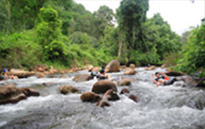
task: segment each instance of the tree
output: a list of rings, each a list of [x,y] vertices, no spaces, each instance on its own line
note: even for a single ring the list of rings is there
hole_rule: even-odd
[[[37,29],[37,33],[39,37],[39,43],[42,45],[44,54],[44,60],[49,60],[54,61],[58,60],[66,64],[69,62],[68,55],[68,49],[66,44],[65,43],[65,42],[69,42],[68,38],[63,36],[61,32],[61,27],[62,23],[58,16],[58,14],[56,10],[52,8],[41,8],[39,18],[40,16],[41,22],[38,24]]]
[[[96,26],[98,29],[99,33],[97,37],[98,38],[101,36],[103,36],[103,33],[106,27],[106,26],[110,25],[108,26],[114,26],[114,24],[112,22],[114,18],[114,15],[113,10],[108,7],[104,5],[105,6],[100,6],[100,7],[96,12],[95,11],[93,15],[95,16],[96,20]]]
[[[153,47],[156,47],[157,51],[157,53],[160,57],[160,59],[163,59],[166,54],[167,53],[171,53],[176,52],[180,50],[182,45],[180,41],[180,37],[174,32],[171,29],[169,24],[163,20],[159,13],[156,13],[152,18],[148,19],[144,25],[144,33],[146,38],[145,39],[146,42],[145,42],[144,46],[146,51],[150,51]]]
[[[148,9],[148,0],[123,0],[121,3],[119,8],[117,12],[119,25],[121,31],[119,32],[123,31],[124,34],[125,32],[125,36],[126,42],[129,44],[127,45],[128,49],[134,48],[132,49],[142,49],[143,47],[143,42],[144,44],[143,37],[142,24],[145,22],[146,18],[146,13]]]

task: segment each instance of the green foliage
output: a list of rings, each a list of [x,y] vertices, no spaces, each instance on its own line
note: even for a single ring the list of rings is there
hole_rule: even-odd
[[[142,24],[145,22],[146,18],[146,13],[148,9],[148,0],[123,0],[121,3],[117,13],[120,29],[124,34],[125,32],[125,39],[129,50],[129,48],[131,48],[136,50],[142,48],[143,41]]]
[[[42,53],[42,51],[41,46],[36,43],[35,44],[36,40],[35,31],[31,30],[33,31],[27,31],[20,33],[15,33],[11,35],[5,35],[1,38],[0,47],[0,61],[1,59],[0,67],[15,68],[29,68],[39,63],[41,59]]]
[[[107,26],[114,26],[112,22],[114,18],[114,15],[113,10],[108,7],[104,5],[105,6],[100,6],[100,7],[96,12],[95,11],[93,15],[95,16],[96,20],[96,26],[98,30],[99,35],[98,33],[97,37],[98,38],[104,35],[104,31]]]
[[[105,55],[113,56],[117,56],[118,48],[118,33],[116,29],[112,26],[109,26],[109,25],[105,27],[103,34],[104,36],[100,38],[99,42],[98,43],[98,48],[105,52],[107,54]]]
[[[159,63],[160,62],[159,55],[158,55],[155,47],[153,47],[153,49],[151,51],[147,52],[144,53],[144,52],[133,50],[131,50],[130,58],[129,62],[132,63],[134,63],[140,66],[147,66],[149,64],[155,64],[155,65]]]
[[[73,59],[73,65],[78,66],[82,66],[86,64],[90,64],[102,66],[106,64],[111,60],[115,58],[114,57],[108,56],[101,50],[97,50],[92,47],[89,46],[91,45],[86,44],[80,45],[76,44],[72,44],[74,45],[69,46],[69,54],[72,55]]]
[[[80,32],[75,32],[69,36],[69,40],[70,39],[72,44],[76,44],[74,43],[79,44],[87,44],[92,46],[96,46],[97,45],[96,42],[97,42],[95,38],[90,36],[86,33]]]
[[[156,46],[157,52],[157,53],[160,57],[160,59],[163,59],[165,57],[166,53],[175,53],[180,50],[182,45],[180,41],[180,37],[178,35],[171,31],[169,24],[163,20],[163,18],[159,15],[161,14],[155,14],[153,17],[153,18],[147,20],[147,21],[144,25],[145,34],[146,40],[145,38],[146,43],[143,45],[145,46],[144,51],[149,51],[154,46]]]
[[[85,9],[81,4],[72,3],[72,5],[71,9],[72,13],[71,14],[72,18],[70,22],[69,34],[71,34],[77,31],[84,32],[88,34],[88,35],[92,35],[92,36],[97,38],[99,34],[98,29],[96,25],[96,19],[93,14],[86,10]]]
[[[202,25],[195,28],[191,31],[191,34],[188,39],[188,43],[187,46],[184,47],[183,52],[183,58],[180,60],[179,61],[175,68],[176,70],[190,73],[194,72],[201,68],[204,69],[205,65],[205,31],[205,23],[202,23]]]

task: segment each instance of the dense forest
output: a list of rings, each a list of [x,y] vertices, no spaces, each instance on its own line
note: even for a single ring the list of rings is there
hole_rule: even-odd
[[[177,71],[192,73],[202,71],[200,75],[204,77],[205,55],[205,19],[202,19],[201,26],[193,27],[181,36],[172,31],[170,25],[161,17],[159,13],[155,14],[152,18],[147,18],[146,14],[149,9],[149,0],[122,0],[120,5],[115,14],[113,10],[106,6],[101,6],[96,12],[92,13],[88,11],[80,4],[78,4],[71,0],[61,1],[63,0],[0,0],[0,68],[24,68],[29,69],[39,64],[43,64],[52,65],[57,68],[78,67],[84,66],[86,64],[91,64],[101,66],[106,64],[113,59],[118,59],[121,64],[125,64],[134,63],[139,66],[145,66],[149,64],[158,65],[164,64]]]

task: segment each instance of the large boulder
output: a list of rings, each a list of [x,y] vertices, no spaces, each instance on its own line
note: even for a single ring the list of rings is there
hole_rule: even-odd
[[[80,97],[83,102],[98,102],[100,100],[100,96],[93,92],[84,92]]]
[[[74,77],[73,81],[79,82],[88,81],[94,78],[92,77],[94,76],[92,76],[88,74],[81,74],[83,75],[79,75],[75,77]]]
[[[131,80],[129,79],[124,79],[117,81],[117,84],[120,86],[130,86],[131,84]]]
[[[111,82],[113,81],[107,80],[101,80],[97,82],[93,85],[92,91],[96,93],[105,93],[107,90],[112,89],[112,90],[117,92],[117,88],[115,84],[116,83]]]
[[[31,72],[23,70],[17,69],[11,69],[8,74],[11,75],[17,76],[19,78],[24,78],[35,75],[35,72]]]
[[[125,68],[124,74],[127,75],[135,75],[136,73],[136,71],[132,68],[127,68],[126,70]]]
[[[61,86],[60,85],[59,90],[62,94],[74,93],[78,93],[79,92],[78,89],[72,86]]]
[[[115,60],[112,60],[105,68],[105,72],[119,72],[120,70],[120,65],[119,61]]]
[[[35,90],[31,88],[21,88],[22,93],[24,93],[27,97],[34,96],[40,96],[40,93]]]
[[[21,90],[15,86],[2,86],[0,89],[0,104],[15,103],[20,102],[18,101],[23,100],[27,98],[27,96],[21,92]]]

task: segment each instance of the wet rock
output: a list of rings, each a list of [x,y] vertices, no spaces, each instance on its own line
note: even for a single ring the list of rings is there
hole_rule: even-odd
[[[8,73],[9,75],[13,75],[18,77],[19,78],[25,78],[35,75],[35,72],[31,72],[23,70],[17,69],[11,69]]]
[[[129,92],[129,90],[125,88],[123,88],[120,93],[121,94],[128,94]]]
[[[60,85],[59,90],[62,94],[74,93],[78,93],[80,91],[78,89],[72,86],[61,86]]]
[[[90,71],[94,72],[98,72],[100,69],[100,67],[93,67]]]
[[[123,79],[119,81],[117,81],[117,84],[120,86],[130,86],[131,84],[131,80],[129,79]]]
[[[59,78],[67,78],[68,76],[64,74],[62,76],[61,74]]]
[[[93,85],[92,91],[96,93],[105,93],[107,90],[112,89],[112,90],[117,92],[117,88],[115,84],[116,83],[111,82],[113,81],[107,80],[101,80],[97,82]]]
[[[99,101],[98,102],[96,105],[102,107],[106,106],[110,106],[110,104],[106,101],[110,100],[108,101],[115,101],[120,99],[116,92],[111,89],[107,91],[106,92],[103,96],[101,100]]]
[[[182,76],[176,77],[176,78],[177,81],[181,81],[185,82],[186,86],[200,86],[202,83],[203,85],[203,83],[205,80],[205,78],[201,78],[185,75],[187,76]]]
[[[174,81],[174,86],[186,87],[184,86],[186,86],[185,82],[181,81],[176,81],[175,83]]]
[[[135,64],[130,64],[129,67],[135,69],[136,68]]]
[[[119,69],[123,70],[127,68],[127,66],[125,65],[123,65],[119,67],[121,68]]]
[[[106,100],[105,99],[112,101],[115,101],[120,99],[116,92],[111,89],[107,91],[106,91],[102,98],[102,99]]]
[[[129,98],[134,101],[137,102],[138,102],[138,98],[136,96],[131,94],[130,96],[129,94]]]
[[[146,69],[144,70],[153,70],[157,67],[153,65],[149,67],[144,68]]]
[[[40,78],[44,78],[45,76],[45,74],[41,73],[37,73],[37,77]]]
[[[53,66],[50,66],[49,71],[48,70],[49,74],[59,73],[58,72],[58,70],[53,68]]]
[[[136,73],[136,71],[135,70],[131,68],[127,68],[126,70],[125,68],[124,74],[127,75],[135,75]]]
[[[86,69],[90,72],[91,72],[94,67],[93,65],[88,65],[83,68]]]
[[[98,102],[100,100],[100,96],[93,92],[84,92],[80,97],[83,102]]]
[[[34,71],[40,72],[44,72],[47,71],[48,67],[47,65],[37,65],[36,67],[35,65]]]
[[[34,96],[40,96],[40,93],[31,88],[23,88],[21,89],[22,93],[24,93],[27,97]]]
[[[54,82],[44,82],[46,83],[42,83],[42,85],[47,86],[51,86],[55,84]]]
[[[2,86],[0,89],[0,104],[15,103],[16,103],[27,98],[21,91],[20,89],[15,86]]]
[[[108,107],[111,105],[107,102],[102,100],[99,100],[101,101],[97,101],[99,102],[95,105],[101,107],[106,107],[104,106]]]
[[[90,75],[88,74],[81,74],[83,75],[79,75],[75,77],[74,77],[73,81],[79,82],[88,81],[94,78]]]
[[[171,76],[183,76],[184,74],[180,72],[170,71],[169,71],[165,73],[166,75]]]
[[[116,60],[112,60],[105,68],[105,72],[120,72],[120,65],[119,61]]]

